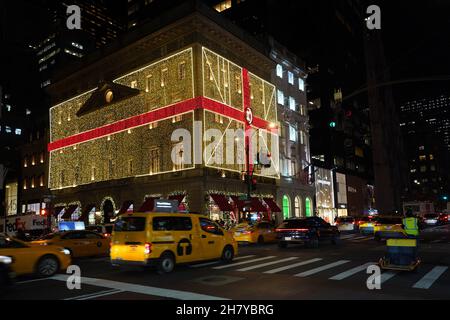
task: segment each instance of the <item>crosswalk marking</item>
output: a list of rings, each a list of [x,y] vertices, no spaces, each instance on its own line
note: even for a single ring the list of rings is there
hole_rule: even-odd
[[[323,260],[320,258],[315,258],[310,260],[309,260],[293,264],[281,267],[264,272],[266,274],[273,274],[284,271],[290,269],[302,266],[316,262]]]
[[[381,284],[382,284],[392,278],[399,273],[395,271],[389,271],[387,272],[382,273],[381,278]]]
[[[449,267],[443,266],[436,266],[414,285],[413,288],[420,289],[429,289],[433,284],[448,268]]]
[[[274,258],[277,258],[274,256],[268,256],[266,257],[255,259],[250,260],[236,263],[234,263],[226,265],[216,267],[212,268],[218,270],[222,269],[229,268],[241,265],[248,264],[255,262],[257,262]]]
[[[316,274],[323,271],[342,265],[347,263],[351,261],[348,260],[340,260],[333,263],[328,264],[320,267],[309,270],[295,275],[293,276],[300,277],[305,277]]]
[[[376,264],[375,262],[370,262],[354,268],[353,268],[347,271],[341,273],[329,278],[331,280],[335,280],[339,281],[345,279],[365,270],[370,266]]]
[[[191,268],[197,268],[209,266],[218,264],[222,261],[212,261],[214,262],[209,262],[200,264],[190,265]],[[233,261],[237,261],[253,257],[256,255],[248,255],[246,256],[242,256],[234,258]]]
[[[298,257],[292,257],[288,258],[271,262],[264,263],[248,267],[236,270],[241,272],[248,271],[264,267],[272,265],[277,264],[284,262],[290,261],[298,259]]]

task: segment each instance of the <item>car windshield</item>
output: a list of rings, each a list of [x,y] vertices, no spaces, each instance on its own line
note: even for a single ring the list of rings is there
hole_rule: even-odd
[[[146,218],[142,217],[122,217],[117,220],[114,228],[115,232],[141,232],[145,230],[145,224]]]
[[[300,219],[302,220],[288,220],[283,222],[278,228],[283,229],[290,229],[307,228],[308,226],[308,221],[304,219]]]

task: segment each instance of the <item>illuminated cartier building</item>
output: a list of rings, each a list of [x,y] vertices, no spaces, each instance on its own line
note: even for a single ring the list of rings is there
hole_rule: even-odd
[[[160,18],[167,24],[149,23],[134,31],[124,39],[127,44],[119,50],[111,51],[102,59],[92,63],[88,60],[83,68],[50,87],[54,103],[50,111],[49,186],[55,198],[53,202],[54,214],[64,219],[81,219],[92,223],[109,220],[112,215],[132,210],[139,211],[151,210],[155,198],[175,199],[191,211],[210,214],[214,218],[227,218],[230,213],[239,214],[245,208],[241,197],[248,191],[241,172],[245,170],[245,149],[250,144],[253,151],[250,163],[256,162],[255,152],[271,153],[271,168],[254,167],[258,184],[252,195],[252,212],[278,214],[280,199],[272,199],[277,193],[277,184],[279,180],[278,124],[275,86],[268,81],[275,66],[257,42],[244,41],[240,29],[221,20],[211,20],[209,10],[194,5],[177,9],[178,16],[170,12]],[[239,134],[229,137],[225,129],[246,130],[250,128],[255,131],[250,140]],[[184,138],[172,137],[173,132],[184,133]],[[249,117],[249,107],[254,117]]]

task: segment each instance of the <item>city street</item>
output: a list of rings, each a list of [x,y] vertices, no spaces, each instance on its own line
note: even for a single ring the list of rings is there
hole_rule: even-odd
[[[82,290],[67,290],[66,283],[67,275],[58,275],[50,279],[18,278],[14,287],[4,293],[3,299],[20,300],[26,299],[37,300],[55,299],[62,300],[146,300],[165,299],[188,300],[231,299],[250,300],[347,299],[450,299],[450,273],[450,258],[448,254],[450,246],[450,225],[426,229],[421,233],[420,254],[423,261],[418,270],[410,273],[400,272],[383,272],[381,278],[381,290],[368,290],[366,284],[367,278],[366,267],[381,257],[385,248],[385,242],[377,242],[371,237],[353,233],[341,233],[342,243],[337,247],[328,243],[322,243],[319,249],[307,249],[301,246],[291,246],[285,249],[280,249],[274,244],[240,247],[239,255],[232,263],[227,265],[216,261],[192,265],[178,266],[172,274],[158,275],[155,270],[138,268],[116,269],[111,266],[107,258],[95,258],[75,260],[82,270]]]

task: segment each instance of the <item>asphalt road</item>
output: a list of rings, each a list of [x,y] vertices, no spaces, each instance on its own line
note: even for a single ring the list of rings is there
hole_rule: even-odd
[[[166,299],[189,300],[230,299],[257,300],[352,299],[450,299],[450,226],[427,229],[421,234],[420,253],[423,262],[417,272],[383,272],[381,278],[381,290],[371,290],[367,289],[367,280],[370,275],[366,273],[367,266],[378,261],[385,249],[385,244],[357,234],[342,234],[342,243],[338,246],[323,242],[319,249],[308,249],[301,246],[291,246],[285,249],[280,249],[274,244],[240,247],[239,255],[232,264],[226,265],[215,261],[193,265],[178,266],[173,274],[159,275],[153,270],[140,268],[115,269],[111,266],[107,258],[93,258],[76,260],[73,264],[80,265],[82,272],[81,290],[69,290],[66,285],[68,275],[62,274],[49,279],[18,278],[15,286],[3,293],[2,299],[19,300],[156,300]]]

